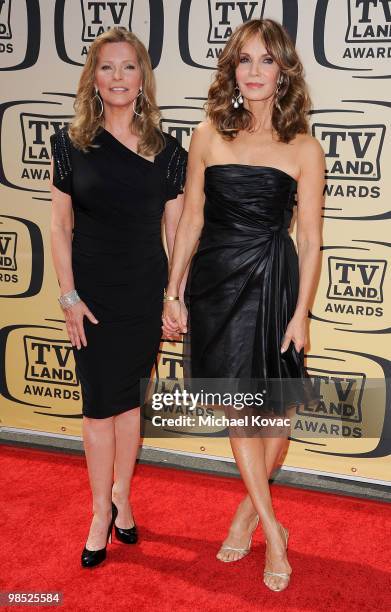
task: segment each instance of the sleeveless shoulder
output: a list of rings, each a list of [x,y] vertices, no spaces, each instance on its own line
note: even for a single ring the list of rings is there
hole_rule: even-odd
[[[71,142],[68,133],[67,127],[63,127],[50,137],[52,157],[53,157],[53,185],[63,192],[71,195],[72,175],[71,152]]]
[[[163,133],[166,145],[162,152],[158,156],[158,162],[165,174],[167,183],[167,193],[166,200],[175,199],[179,194],[183,193],[186,178],[187,156],[187,151],[183,148],[175,137],[163,131]]]

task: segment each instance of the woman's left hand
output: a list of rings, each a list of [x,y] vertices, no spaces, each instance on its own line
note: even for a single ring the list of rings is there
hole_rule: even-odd
[[[308,338],[308,319],[307,315],[294,315],[290,321],[286,329],[281,346],[281,353],[285,352],[288,348],[292,340],[296,350],[298,352],[307,344]]]
[[[169,301],[164,304],[162,319],[163,324],[162,329],[163,336],[168,339],[175,341],[180,339],[180,334],[187,333],[187,319],[188,313],[184,301]]]

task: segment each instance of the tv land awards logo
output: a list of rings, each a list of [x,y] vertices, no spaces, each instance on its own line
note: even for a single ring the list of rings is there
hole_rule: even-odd
[[[341,109],[317,109],[312,112],[312,133],[322,145],[325,154],[327,183],[325,189],[326,200],[325,217],[329,218],[362,220],[391,217],[383,183],[386,161],[391,154],[389,138],[387,133],[389,120],[389,103],[375,100],[343,100]],[[328,210],[341,212],[331,214]]]
[[[72,347],[69,340],[58,340],[25,335],[23,339],[24,343],[26,360],[25,380],[37,383],[47,383],[53,385],[61,385],[78,386],[78,380],[75,373],[73,359],[71,359]]]
[[[296,40],[298,13],[298,7],[297,0],[250,0],[244,1],[234,0],[182,0],[179,17],[179,44],[182,60],[188,65],[200,68],[214,69],[225,44],[235,28],[250,20],[269,17],[281,21],[290,33],[292,40]]]
[[[0,0],[0,70],[15,70],[24,69],[30,67],[36,63],[39,54],[40,44],[40,19],[39,0]]]
[[[387,305],[391,298],[391,285],[389,277],[389,266],[387,261],[384,257],[384,247],[391,247],[391,243],[367,239],[354,239],[342,246],[325,245],[321,247],[324,268],[310,317],[321,322],[342,326],[334,329],[360,333],[384,333],[391,323]]]
[[[50,164],[51,151],[50,146],[50,137],[53,133],[57,133],[62,127],[68,124],[68,117],[52,116],[30,113],[21,113],[20,116],[23,144],[22,161],[25,167],[21,178],[26,178],[41,179],[45,180],[49,179],[49,170],[46,168],[39,170],[38,166]],[[30,168],[33,164],[35,167]]]
[[[319,64],[328,68],[353,72],[353,78],[391,78],[389,64],[391,57],[391,0],[347,0],[343,2],[339,0],[318,0],[315,13],[314,34],[314,53]]]
[[[391,360],[368,353],[351,350],[325,347],[321,355],[307,355],[307,370],[313,381],[320,397],[319,403],[310,410],[301,408],[297,412],[296,430],[290,438],[305,444],[307,452],[333,456],[364,458],[387,457],[391,451]],[[366,442],[361,450],[357,442],[354,452],[348,452],[338,443],[338,439],[361,438]],[[318,442],[307,437],[309,432],[321,434],[323,448],[319,448]],[[322,362],[326,358],[328,364],[335,363],[334,368],[324,368]],[[373,440],[373,447],[368,449],[368,439]]]
[[[9,216],[0,216],[0,298],[13,298],[30,297],[39,293],[42,287],[44,268],[44,256],[42,235],[38,226],[30,220]]]
[[[113,27],[121,27],[130,31],[134,30],[148,48],[153,68],[159,64],[163,47],[164,23],[163,0],[155,0],[147,2],[143,0],[109,0],[81,0],[77,3],[67,0],[56,0],[55,11],[55,39],[57,52],[61,60],[71,64],[80,66],[84,64],[90,45],[99,35]]]
[[[11,360],[14,365],[12,376],[8,370],[3,370],[0,379],[0,388],[3,396],[19,404],[24,404],[39,409],[35,413],[53,416],[80,417],[78,410],[81,394],[79,383],[75,370],[75,365],[71,343],[66,337],[66,333],[63,326],[55,325],[17,325],[4,328],[0,331],[0,345],[1,357],[4,361]]]
[[[6,103],[0,106],[0,139],[1,149],[0,172],[0,182],[5,186],[32,192],[48,193],[49,189],[51,148],[50,143],[50,136],[69,123],[73,115],[64,112],[64,108],[61,102],[37,101],[26,102],[18,101]],[[57,112],[48,113],[48,105],[55,108]]]
[[[297,436],[301,431],[304,436],[307,434],[317,434],[326,436],[362,437],[362,423],[363,419],[362,410],[362,400],[364,392],[366,376],[364,372],[346,372],[308,368],[308,373],[311,377],[313,385],[319,400],[315,406],[307,406],[303,405],[297,409],[297,417],[294,422],[293,435]]]
[[[22,141],[21,167],[20,180],[29,185],[34,184],[40,185],[47,182],[50,177],[49,167],[51,154],[50,140],[50,136],[69,123],[70,117],[57,115],[53,116],[40,114],[28,113],[21,113],[20,117]]]

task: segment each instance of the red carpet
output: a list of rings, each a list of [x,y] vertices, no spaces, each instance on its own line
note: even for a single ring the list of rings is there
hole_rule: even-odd
[[[283,593],[270,593],[262,582],[264,544],[261,529],[256,535],[252,552],[240,562],[225,565],[214,558],[236,505],[242,496],[243,486],[238,479],[142,465],[137,467],[131,499],[142,540],[137,546],[127,546],[115,541],[108,545],[108,558],[102,565],[92,570],[80,568],[80,555],[87,536],[91,517],[89,489],[84,457],[66,454],[3,446],[0,454],[2,527],[1,531],[0,590],[37,591],[63,591],[65,603],[57,609],[69,611],[165,611],[231,611],[268,610],[348,612],[391,609],[390,578],[391,561],[390,548],[391,516],[389,504],[273,485],[272,492],[277,515],[290,528],[289,557],[293,570],[291,585]],[[20,610],[20,606],[11,606],[8,610]],[[42,611],[55,608],[39,606]]]

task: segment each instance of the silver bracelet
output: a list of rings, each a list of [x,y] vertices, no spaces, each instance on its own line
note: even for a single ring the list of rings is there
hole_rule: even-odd
[[[76,290],[73,290],[63,295],[58,298],[59,303],[62,308],[65,309],[71,308],[72,306],[81,301],[81,299],[78,294]]]

